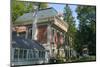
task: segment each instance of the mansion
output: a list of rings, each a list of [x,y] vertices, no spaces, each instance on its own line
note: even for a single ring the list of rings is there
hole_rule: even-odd
[[[73,53],[76,53],[71,50],[73,50],[68,44],[66,40],[66,36],[65,36],[67,32],[68,28],[68,26],[67,22],[64,22],[62,15],[58,14],[58,12],[53,8],[47,8],[45,9],[41,9],[37,12],[37,16],[36,19],[33,15],[35,14],[33,13],[26,13],[21,16],[17,18],[13,25],[12,30],[12,35],[14,34],[14,36],[12,36],[12,45],[11,54],[12,54],[11,61],[13,65],[20,65],[37,64],[41,64],[50,63],[48,62],[52,59],[57,59],[57,57],[64,57],[62,58],[73,56]],[[34,20],[37,19],[36,24],[33,23],[36,21]],[[67,51],[65,50],[66,48],[67,50]],[[35,36],[32,35],[34,34]],[[35,25],[35,27],[33,26]]]

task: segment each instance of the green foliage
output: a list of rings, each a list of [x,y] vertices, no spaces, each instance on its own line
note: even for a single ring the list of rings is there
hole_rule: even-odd
[[[94,6],[78,6],[76,11],[78,15],[77,17],[79,20],[79,30],[77,30],[77,34],[76,37],[78,38],[77,41],[77,46],[76,47],[78,51],[82,51],[82,47],[83,45],[87,45],[89,49],[89,53],[93,55],[97,54],[96,53],[96,7]]]
[[[22,2],[14,0],[12,0],[11,5],[11,9],[12,19],[13,23],[16,19],[17,18],[25,13],[26,13],[30,11],[31,13],[32,9],[32,3],[28,5],[28,1],[26,4],[26,2]]]
[[[64,20],[68,23],[69,27],[68,28],[68,32],[72,34],[70,34],[68,35],[74,34],[72,33],[76,31],[75,25],[75,21],[73,15],[72,17],[72,12],[69,6],[67,5],[66,4],[64,12],[65,14]]]
[[[34,2],[29,2],[23,1],[11,0],[11,12],[12,18],[12,22],[14,22],[17,18],[25,13],[32,12],[34,12],[35,8],[34,10]],[[43,8],[47,8],[48,6],[48,4],[46,3],[40,3],[40,8],[42,9]]]
[[[86,57],[82,57],[76,61],[81,62],[85,62],[88,61],[86,62],[91,61],[95,61],[96,59],[96,57],[94,56],[90,56]]]
[[[48,4],[46,3],[40,3],[40,9],[44,9],[48,7]]]

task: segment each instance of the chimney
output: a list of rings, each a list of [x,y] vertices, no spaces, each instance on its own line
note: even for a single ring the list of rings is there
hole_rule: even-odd
[[[64,13],[58,13],[58,17],[62,20],[64,19],[63,14]]]

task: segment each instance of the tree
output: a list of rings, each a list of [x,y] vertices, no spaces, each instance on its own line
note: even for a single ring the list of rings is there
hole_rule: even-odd
[[[75,38],[75,34],[76,30],[74,17],[72,16],[72,12],[69,6],[67,4],[64,9],[64,19],[67,24],[68,24],[68,31],[66,35],[66,36],[68,39],[66,39],[70,41],[69,42],[68,44],[71,46],[73,46],[75,43],[74,42]],[[70,37],[72,41],[69,40],[69,37]],[[72,43],[73,45],[71,45]]]
[[[77,44],[78,51],[82,51],[82,46],[87,45],[89,50],[89,54],[91,55],[95,55],[96,53],[96,7],[94,6],[78,6],[76,10],[76,11],[78,15],[77,17],[79,21],[79,28],[77,36],[78,38],[78,42],[77,40],[78,46]]]
[[[48,7],[48,4],[46,3],[40,3],[40,9],[44,9]]]
[[[69,6],[70,5],[66,5],[64,9],[64,20],[68,25],[68,30],[65,36],[65,45],[69,46],[68,47],[68,49],[65,48],[65,52],[68,53],[65,55],[68,57],[65,58],[70,60],[69,61],[71,60],[71,56],[69,56],[67,54],[69,54],[68,50],[69,52],[70,50],[73,51],[70,49],[74,49],[75,51],[74,45],[75,47],[75,38],[76,30],[74,17],[73,17],[71,9]]]
[[[12,18],[12,22],[14,22],[17,18],[25,13],[31,12],[35,12],[33,11],[35,10],[33,5],[34,5],[35,2],[29,2],[23,1],[11,0],[11,12]],[[43,9],[48,7],[48,4],[46,3],[40,3],[40,8]]]

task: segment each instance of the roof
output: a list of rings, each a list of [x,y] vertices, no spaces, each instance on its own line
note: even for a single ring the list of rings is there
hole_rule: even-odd
[[[47,21],[48,20],[43,20],[43,19],[52,17],[57,16],[58,12],[53,8],[49,8],[45,9],[42,9],[37,12],[37,16],[38,20],[37,22]],[[14,24],[20,24],[27,23],[32,24],[33,19],[34,21],[34,17],[33,14],[35,13],[30,12],[32,13],[26,13],[18,18],[16,20]]]
[[[12,40],[11,44],[12,42],[12,47],[15,48],[21,48],[30,49],[34,49],[34,48],[38,50],[45,50],[45,48],[37,42],[37,41],[23,38],[18,36],[14,33],[12,35]]]

